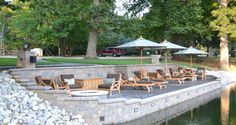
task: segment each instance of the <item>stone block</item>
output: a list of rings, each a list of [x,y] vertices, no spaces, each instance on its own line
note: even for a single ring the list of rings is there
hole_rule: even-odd
[[[159,62],[161,55],[151,55],[151,58],[152,64],[160,64],[160,60]]]
[[[36,64],[31,62],[30,59],[30,58],[35,56],[36,55],[32,52],[28,51],[18,51],[17,56],[17,67],[24,68],[35,68],[35,66]]]

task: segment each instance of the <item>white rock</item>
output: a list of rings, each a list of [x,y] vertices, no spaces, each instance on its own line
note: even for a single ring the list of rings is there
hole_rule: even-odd
[[[19,120],[14,119],[16,120],[12,120],[9,124],[10,125],[17,125],[18,121]]]
[[[37,111],[39,109],[38,106],[33,106],[32,110],[33,109],[35,111]]]
[[[37,93],[30,92],[19,84],[15,82],[15,80],[8,74],[4,73],[0,73],[0,123],[12,125],[15,124],[24,124],[33,125],[46,124],[50,125],[57,124],[71,125],[78,124],[84,124],[84,120],[83,120],[81,115],[78,115],[74,116],[70,113],[68,114],[64,109],[60,109],[56,106],[51,106],[49,102],[48,101],[44,101],[38,97]]]
[[[43,123],[38,119],[37,118],[34,122],[34,124],[39,125]]]
[[[3,124],[8,124],[10,121],[11,120],[10,117],[5,117],[7,118],[3,119]]]

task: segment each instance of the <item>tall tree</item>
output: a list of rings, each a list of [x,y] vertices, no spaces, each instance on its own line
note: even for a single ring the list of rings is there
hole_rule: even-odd
[[[25,4],[21,5],[22,4],[19,5],[24,6],[24,7],[16,12],[16,14],[12,20],[12,31],[16,33],[19,36],[24,38],[27,42],[36,43],[40,41],[41,42],[50,42],[57,45],[59,49],[59,55],[66,55],[69,49],[67,39],[68,41],[68,37],[72,32],[76,31],[74,27],[76,26],[76,25],[80,20],[80,5],[78,0],[76,1],[66,0],[46,1],[32,0],[29,2],[25,2]]]
[[[229,56],[228,41],[228,35],[224,33],[220,36],[220,68],[224,70],[228,70],[229,68]],[[228,1],[226,0],[220,0],[220,5],[222,9],[226,9],[228,4]],[[225,24],[224,23],[222,26],[223,28],[227,26]]]
[[[97,26],[99,22],[98,12],[95,12],[95,15],[93,16],[91,20],[94,24],[92,25],[91,30],[89,34],[88,43],[86,55],[86,58],[97,58],[96,52],[97,48],[97,44],[98,32],[98,28]],[[100,3],[100,0],[94,0],[94,3],[93,1],[95,8],[93,9],[98,10],[98,7]]]
[[[112,19],[114,16],[114,11],[115,7],[114,4],[115,0],[93,0],[93,4],[87,9],[89,9],[85,14],[89,15],[90,18],[88,22],[90,26],[90,31],[88,41],[87,51],[86,54],[86,58],[97,58],[96,51],[97,47],[98,35],[109,27],[109,23]]]
[[[138,1],[134,0],[131,0],[131,2],[126,4],[126,8],[127,7],[131,14],[129,15],[136,15],[141,12],[145,8],[149,8],[150,11],[146,14],[144,16],[144,21],[143,22],[146,26],[143,31],[147,36],[150,40],[150,38],[159,41],[165,39],[167,39],[181,42],[183,44],[184,40],[186,45],[192,44],[195,45],[197,40],[200,38],[198,37],[202,37],[210,30],[207,30],[207,25],[203,23],[203,10],[201,6],[202,4],[201,5],[202,0],[142,0]]]
[[[224,0],[219,0],[219,9],[212,11],[212,15],[214,18],[214,20],[210,22],[210,27],[211,25],[212,29],[219,32],[218,36],[220,37],[220,68],[224,70],[228,70],[229,68],[229,53],[228,44],[229,42],[227,37],[236,38],[236,17],[236,6],[228,7],[228,2],[230,1]]]

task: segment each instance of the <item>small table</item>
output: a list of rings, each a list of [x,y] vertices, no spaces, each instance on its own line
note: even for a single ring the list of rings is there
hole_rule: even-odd
[[[93,78],[89,79],[80,79],[76,81],[82,84],[82,89],[85,90],[97,90],[98,89],[98,85],[102,84],[103,82],[102,78]]]

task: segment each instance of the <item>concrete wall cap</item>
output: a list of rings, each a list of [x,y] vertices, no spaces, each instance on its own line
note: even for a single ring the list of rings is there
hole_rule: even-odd
[[[69,69],[73,69],[77,68],[80,69],[95,68],[105,68],[103,67],[108,68],[114,68],[114,65],[97,65],[95,66],[79,66],[65,67],[48,67],[44,68],[46,67],[42,68],[24,68],[10,69],[10,71],[25,71],[40,70],[48,70],[55,69],[60,70],[61,69],[62,70]]]
[[[125,103],[125,104],[129,104],[140,103],[142,102],[142,99],[128,99],[130,100],[126,100]]]
[[[39,86],[35,85],[37,86],[27,86],[26,88],[29,90],[48,90],[53,88],[49,86]]]
[[[65,97],[64,100],[67,101],[97,101],[100,99],[97,97]]]
[[[44,92],[47,94],[67,94],[69,92],[66,90],[45,90]]]
[[[111,99],[99,100],[98,104],[99,103],[100,104],[111,103],[115,103],[124,102],[128,99],[124,98],[113,98],[115,99]]]

